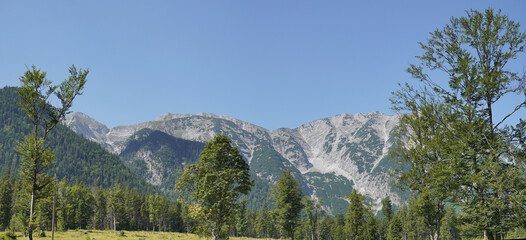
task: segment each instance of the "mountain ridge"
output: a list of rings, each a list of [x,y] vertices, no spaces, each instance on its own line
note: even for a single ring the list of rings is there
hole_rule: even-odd
[[[388,173],[394,169],[394,164],[389,157],[389,153],[395,144],[393,130],[398,123],[399,115],[389,115],[378,112],[351,114],[346,113],[306,123],[294,129],[282,128],[271,130],[231,117],[208,113],[192,114],[181,114],[167,113],[151,121],[130,125],[114,127],[105,131],[101,123],[82,113],[71,114],[64,123],[72,129],[92,140],[100,143],[115,154],[120,154],[126,147],[126,143],[133,134],[145,128],[163,132],[174,137],[197,142],[207,142],[217,134],[224,134],[230,137],[243,156],[251,166],[251,171],[257,176],[271,184],[277,180],[281,170],[287,169],[297,173],[304,185],[304,191],[314,197],[325,187],[340,185],[344,188],[349,188],[349,193],[354,188],[369,197],[377,211],[382,198],[389,195],[397,204],[402,201],[390,184],[392,180]],[[344,206],[344,191],[340,190],[340,194],[332,199],[321,199],[332,205]],[[94,127],[93,132],[87,131],[90,127]],[[333,193],[326,193],[327,197]]]

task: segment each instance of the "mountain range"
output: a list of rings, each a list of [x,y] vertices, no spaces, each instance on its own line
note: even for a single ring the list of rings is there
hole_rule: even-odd
[[[348,203],[345,197],[354,189],[367,196],[375,210],[379,210],[381,200],[388,195],[395,204],[400,204],[402,200],[398,190],[392,186],[392,178],[390,174],[396,166],[389,154],[395,144],[393,131],[399,120],[400,115],[388,115],[378,112],[363,114],[343,114],[310,122],[294,129],[282,128],[272,131],[232,117],[203,113],[194,115],[188,114],[166,114],[154,120],[137,124],[110,128],[83,113],[77,112],[68,116],[64,124],[77,133],[103,146],[109,151],[119,156],[128,168],[151,184],[166,190],[172,190],[179,170],[188,164],[197,161],[204,144],[218,134],[227,135],[249,164],[252,176],[257,180],[251,197],[268,198],[270,188],[278,179],[282,170],[290,170],[301,183],[304,193],[318,199],[330,213],[344,212]]]

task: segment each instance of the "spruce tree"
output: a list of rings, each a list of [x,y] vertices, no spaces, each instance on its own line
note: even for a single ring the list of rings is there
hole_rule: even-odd
[[[107,195],[106,191],[101,188],[96,188],[95,191],[95,213],[94,228],[97,229],[106,229],[108,225],[107,224],[106,218],[107,208]]]
[[[381,210],[384,215],[388,220],[389,222],[392,218],[393,214],[393,210],[392,203],[389,196],[388,196],[384,198],[381,203],[382,203],[382,208]]]
[[[111,191],[108,198],[108,205],[109,215],[111,220],[111,224],[113,228],[114,235],[117,235],[117,231],[118,225],[122,219],[124,215],[125,211],[124,206],[124,191],[121,184],[116,184]]]
[[[365,203],[365,196],[361,195],[355,189],[346,198],[350,201],[347,211],[347,216],[345,228],[348,235],[350,239],[357,240],[364,240],[365,222],[365,214],[366,210]]]
[[[399,214],[395,214],[392,219],[391,224],[390,222],[387,238],[387,240],[398,240],[402,239],[403,235],[403,227],[402,216]]]
[[[378,239],[378,226],[377,219],[376,219],[371,211],[368,211],[367,214],[367,219],[365,225],[365,239],[368,240],[374,240]]]
[[[12,181],[11,179],[10,168],[6,168],[0,180],[0,231],[2,231],[9,227],[9,223],[11,218],[11,213],[13,193]]]
[[[294,232],[299,223],[301,210],[305,207],[302,203],[303,194],[300,185],[289,171],[284,170],[275,187],[273,190],[273,196],[274,204],[276,207],[275,212],[279,226],[285,236],[294,239]]]
[[[259,214],[257,215],[256,220],[256,224],[255,229],[257,233],[257,237],[262,238],[266,238],[270,236],[270,232],[271,225],[270,227],[271,221],[270,216],[268,208],[268,205],[266,201],[264,201]]]
[[[236,223],[235,227],[236,227],[237,236],[247,236],[248,232],[248,223],[247,218],[246,199],[244,199],[238,203],[237,210],[236,219]]]

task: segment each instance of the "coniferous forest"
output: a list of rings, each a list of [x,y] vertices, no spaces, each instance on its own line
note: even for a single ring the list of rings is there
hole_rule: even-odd
[[[522,119],[506,126],[508,118],[526,106],[526,101],[517,101],[509,113],[497,117],[498,102],[510,94],[526,94],[526,75],[506,70],[505,65],[526,51],[526,33],[519,31],[519,24],[510,20],[499,11],[489,8],[482,12],[471,10],[464,17],[452,18],[449,24],[431,33],[426,42],[420,43],[423,53],[406,71],[418,81],[403,83],[391,98],[393,109],[402,115],[397,131],[397,142],[391,157],[401,166],[392,174],[399,187],[410,193],[409,200],[396,206],[388,196],[382,200],[380,208],[359,191],[350,189],[346,199],[348,203],[346,212],[333,215],[314,198],[306,196],[295,173],[284,169],[270,189],[251,177],[248,164],[227,136],[219,134],[206,144],[187,142],[189,158],[199,155],[199,160],[174,166],[179,172],[162,183],[165,188],[153,186],[128,168],[141,169],[145,166],[123,164],[123,159],[134,160],[126,151],[120,158],[61,124],[73,103],[74,98],[82,93],[88,70],[77,70],[73,65],[69,70],[71,77],[55,87],[45,78],[46,73],[33,66],[20,77],[21,86],[0,88],[0,231],[7,231],[0,238],[44,236],[47,230],[65,231],[83,229],[118,231],[142,231],[192,233],[212,239],[227,239],[231,236],[259,238],[282,238],[314,240],[416,240],[423,239],[436,240],[479,239],[500,240],[526,237],[526,122]],[[446,73],[446,81],[434,81],[428,73],[437,70]],[[47,101],[53,93],[60,100],[61,106],[54,106]],[[154,132],[156,137],[164,137],[177,144],[170,136]],[[140,145],[139,136],[129,150]],[[152,133],[151,129],[143,129],[139,134]]]

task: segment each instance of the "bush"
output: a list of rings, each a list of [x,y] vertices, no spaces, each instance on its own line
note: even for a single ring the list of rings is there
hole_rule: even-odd
[[[15,239],[17,238],[16,234],[12,231],[10,231],[6,232],[2,237],[1,235],[0,240],[10,240]]]

